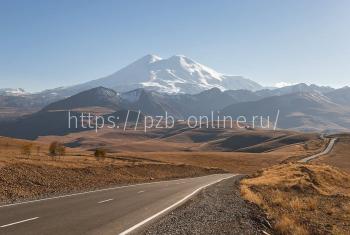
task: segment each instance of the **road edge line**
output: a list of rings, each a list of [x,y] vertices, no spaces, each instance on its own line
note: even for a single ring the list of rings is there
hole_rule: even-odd
[[[140,222],[126,230],[118,234],[121,235],[126,235],[142,226],[152,220],[170,210],[174,208],[187,200],[200,191],[206,188],[207,187],[220,182],[227,179],[228,179],[238,175],[237,174],[230,176],[217,180],[206,185],[202,186],[180,200],[170,206],[155,214]]]
[[[35,220],[39,218],[40,217],[35,217],[31,218],[15,222],[7,224],[0,226],[0,228],[4,228],[8,227],[22,223]]]

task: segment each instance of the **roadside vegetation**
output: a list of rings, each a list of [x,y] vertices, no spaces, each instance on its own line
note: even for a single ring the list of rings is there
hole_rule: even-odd
[[[201,176],[210,174],[223,173],[223,170],[204,167],[194,166],[183,164],[174,164],[145,159],[139,156],[137,157],[129,156],[129,154],[120,155],[113,153],[109,153],[107,158],[107,152],[103,149],[98,148],[94,151],[88,151],[77,148],[73,148],[65,147],[61,142],[52,140],[47,142],[31,141],[0,137],[0,203],[9,203],[29,199],[35,199],[43,197],[84,191],[120,185],[181,178]]]
[[[21,147],[21,151],[22,155],[23,155],[27,158],[29,158],[31,156],[32,152],[32,144],[26,144]]]
[[[258,205],[266,211],[269,218],[273,223],[274,228],[278,234],[302,235],[313,234],[350,234],[350,175],[334,167],[326,165],[289,163],[276,166],[260,171],[251,177],[241,181],[241,194],[247,200]]]
[[[49,152],[50,156],[54,159],[56,159],[57,156],[58,158],[65,155],[66,151],[66,150],[65,146],[62,143],[55,141],[51,143],[49,147]]]
[[[94,152],[94,155],[97,161],[101,161],[100,160],[105,158],[106,156],[106,151],[103,149],[98,148],[98,150],[97,148]]]

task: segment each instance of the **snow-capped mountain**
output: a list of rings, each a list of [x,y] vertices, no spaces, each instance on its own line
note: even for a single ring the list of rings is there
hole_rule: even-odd
[[[173,56],[167,59],[163,59],[154,55],[146,55],[140,59],[112,74],[108,76],[64,89],[60,88],[57,92],[69,94],[73,94],[81,91],[100,86],[108,87],[121,92],[128,91],[139,88],[143,88],[160,92],[171,93],[187,93],[192,94],[213,88],[218,88],[222,90],[235,90],[239,89],[258,90],[263,87],[255,82],[240,76],[234,76],[222,74],[208,67],[194,61],[184,56],[180,55]]]
[[[25,89],[19,88],[0,88],[0,95],[13,96],[20,96],[30,94],[24,90]]]

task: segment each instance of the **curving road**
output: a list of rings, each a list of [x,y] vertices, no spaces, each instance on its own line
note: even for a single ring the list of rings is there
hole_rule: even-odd
[[[298,162],[302,163],[306,163],[310,161],[325,155],[329,154],[332,150],[336,142],[337,138],[333,138],[329,143],[326,149],[322,152],[305,158],[298,161]]]
[[[173,209],[180,204],[204,188],[225,179],[236,176],[231,174],[218,174],[201,177],[141,184],[124,186],[63,196],[15,204],[4,205],[0,205],[0,234],[13,235],[11,234],[41,235],[98,234],[127,234],[131,232],[135,232],[138,228],[158,216]]]

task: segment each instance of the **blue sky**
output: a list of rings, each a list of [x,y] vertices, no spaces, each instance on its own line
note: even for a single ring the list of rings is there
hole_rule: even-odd
[[[270,85],[280,82],[294,83],[305,82],[338,87],[350,85],[350,1],[344,0],[286,0],[282,1],[256,0],[227,1],[223,0],[214,1],[184,0],[170,1],[165,0],[123,1],[56,1],[52,0],[40,1],[8,1],[0,0],[0,87],[20,87],[33,91],[75,84],[105,76],[114,72],[146,54],[156,54],[164,58],[177,54],[183,54],[222,73],[245,76],[264,85]]]

